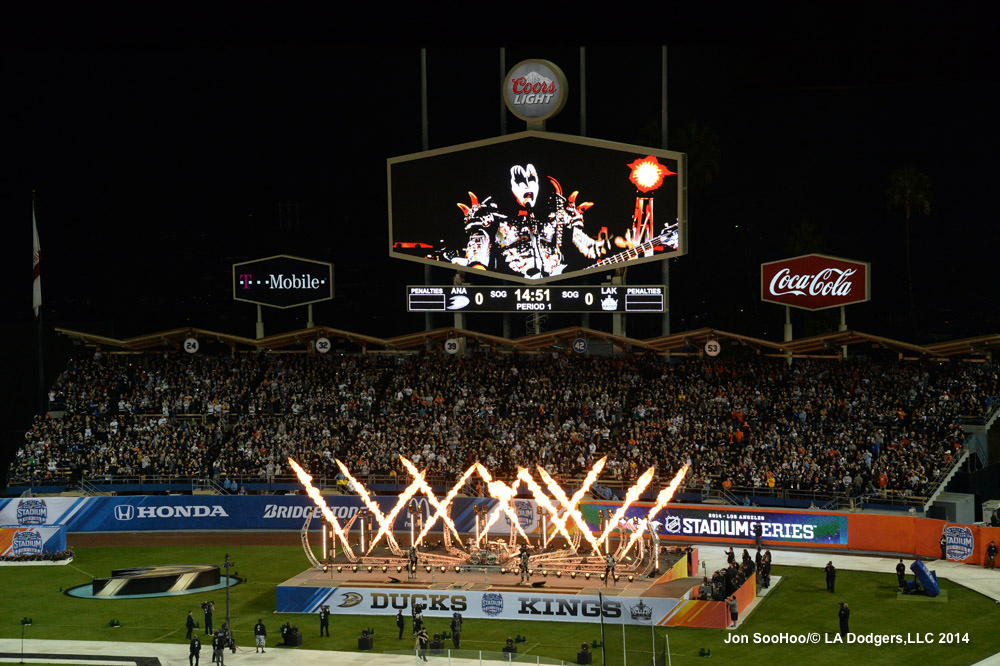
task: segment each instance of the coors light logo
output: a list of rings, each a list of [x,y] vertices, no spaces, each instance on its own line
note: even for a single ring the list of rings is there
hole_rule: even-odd
[[[761,271],[762,300],[779,304],[811,310],[818,310],[870,300],[870,264],[817,254],[811,254],[784,260],[762,264]]]
[[[565,74],[554,64],[545,60],[532,59],[520,62],[509,71],[505,79],[503,94],[508,108],[514,115],[523,120],[540,122],[557,114],[564,106],[567,94]]]

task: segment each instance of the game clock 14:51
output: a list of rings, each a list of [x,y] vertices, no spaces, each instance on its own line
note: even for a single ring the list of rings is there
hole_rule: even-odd
[[[666,306],[666,291],[663,285],[603,286],[573,286],[526,288],[468,285],[451,285],[447,286],[407,286],[407,310],[413,312],[470,312],[493,313],[539,312],[580,313],[662,313]]]

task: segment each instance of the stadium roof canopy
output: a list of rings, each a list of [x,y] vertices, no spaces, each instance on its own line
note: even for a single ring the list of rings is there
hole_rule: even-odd
[[[569,348],[577,338],[603,342],[635,352],[663,354],[700,354],[709,339],[748,347],[761,354],[804,356],[838,356],[842,347],[861,344],[884,348],[904,358],[982,358],[1000,346],[1000,334],[989,335],[927,345],[920,345],[855,331],[832,332],[785,342],[777,342],[710,328],[705,328],[646,339],[633,338],[581,327],[572,327],[511,339],[485,333],[448,327],[387,338],[383,338],[322,326],[317,326],[256,339],[197,328],[180,328],[124,339],[119,339],[60,328],[56,332],[87,345],[109,349],[139,351],[161,348],[178,348],[188,338],[217,342],[235,349],[289,351],[309,349],[317,338],[325,337],[337,344],[349,343],[367,351],[415,351],[442,344],[446,339],[462,337],[482,345],[508,350],[533,351]]]

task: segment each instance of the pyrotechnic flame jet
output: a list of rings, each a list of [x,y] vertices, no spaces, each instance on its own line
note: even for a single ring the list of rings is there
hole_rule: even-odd
[[[609,520],[603,533],[597,541],[598,545],[604,544],[607,539],[616,527],[621,519],[625,514],[629,506],[636,501],[652,480],[655,473],[655,467],[650,467],[644,472],[633,486],[628,490],[624,501]]]
[[[568,498],[562,489],[542,466],[537,467],[539,474],[549,490],[565,509],[564,516],[553,516],[553,525],[564,525],[568,517],[572,517],[584,538],[588,541],[595,551],[599,550],[599,544],[594,538],[589,526],[585,522],[582,515],[576,507],[585,494],[597,479],[606,462],[607,458],[603,457],[595,463],[584,479],[583,483],[572,498]]]
[[[687,464],[680,469],[667,487],[661,489],[654,505],[648,512],[645,520],[640,521],[638,530],[633,533],[625,549],[622,553],[622,557],[627,553],[643,534],[647,526],[647,521],[651,521],[656,515],[672,498],[685,476],[690,466]]]
[[[324,517],[332,527],[336,535],[341,539],[344,549],[352,562],[355,558],[347,537],[336,518],[325,501],[320,492],[311,482],[313,478],[306,471],[291,458],[288,458],[289,463],[299,480],[305,488],[307,494],[320,509]]]
[[[386,535],[391,551],[397,555],[401,555],[403,551],[394,537],[392,530],[395,518],[402,509],[419,489],[418,483],[424,479],[424,473],[420,472],[414,482],[409,485],[399,497],[397,503],[388,515],[383,515],[377,504],[371,500],[369,492],[358,480],[353,477],[341,461],[337,459],[336,463],[367,508],[371,511],[379,525],[379,529],[375,537],[371,541],[367,552],[370,553],[381,537]]]
[[[516,489],[520,482],[517,478],[510,486],[500,481],[494,481],[490,473],[482,464],[477,462],[476,468],[481,477],[486,481],[488,490],[491,496],[498,500],[498,509],[489,518],[483,528],[482,532],[487,533],[489,529],[499,518],[501,513],[506,514],[517,531],[526,541],[530,541],[521,526],[517,516],[511,505],[512,500],[516,493]]]
[[[468,478],[475,470],[474,466],[470,467],[452,488],[442,501],[438,501],[432,489],[423,479],[421,474],[410,460],[400,455],[400,459],[406,469],[415,479],[419,478],[419,490],[423,492],[431,505],[435,507],[436,512],[425,524],[416,539],[418,545],[423,539],[439,516],[443,519],[461,546],[461,539],[454,523],[447,514],[447,509],[453,499],[464,485]]]
[[[561,521],[557,521],[558,510],[544,493],[542,489],[539,485],[531,476],[527,469],[520,467],[518,470],[518,477],[529,489],[538,504],[547,510],[552,519],[552,523],[556,531],[564,536],[571,545],[573,540],[565,527],[565,518]]]

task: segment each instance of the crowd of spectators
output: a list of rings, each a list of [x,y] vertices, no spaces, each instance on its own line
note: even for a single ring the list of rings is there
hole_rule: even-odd
[[[986,414],[1000,390],[996,366],[987,363],[798,359],[790,365],[781,359],[750,357],[730,360],[644,356],[493,355],[461,358],[419,354],[328,356],[291,353],[241,353],[217,356],[162,353],[96,355],[72,361],[49,394],[52,408],[61,417],[38,416],[10,471],[9,485],[64,479],[157,475],[269,481],[288,472],[286,460],[291,455],[313,474],[336,475],[338,458],[360,479],[372,474],[407,476],[397,457],[402,454],[430,473],[455,478],[478,459],[496,476],[513,476],[518,467],[539,464],[555,475],[579,475],[600,456],[609,456],[602,481],[632,479],[653,464],[667,480],[686,462],[692,463],[686,487],[721,486],[728,490],[746,489],[865,494],[889,491],[925,496],[956,458],[964,438],[959,419]]]

